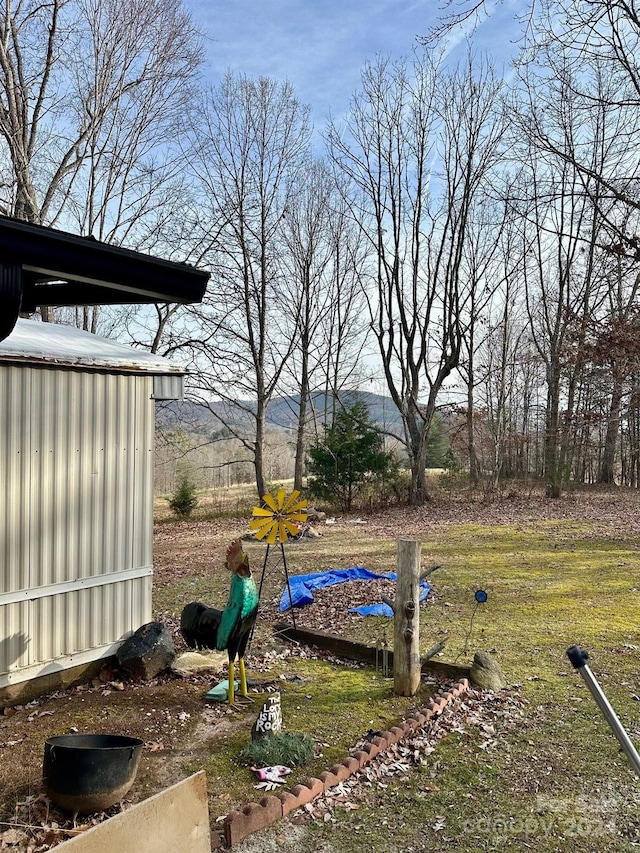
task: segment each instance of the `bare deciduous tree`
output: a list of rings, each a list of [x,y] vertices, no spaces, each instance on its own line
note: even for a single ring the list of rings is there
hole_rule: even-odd
[[[201,40],[180,0],[132,0],[126,4],[111,0],[52,0],[43,4],[29,0],[6,0],[0,9],[0,156],[5,167],[1,196],[3,213],[38,224],[59,224],[83,234],[140,248],[145,242],[149,215],[166,208],[174,190],[178,167],[171,141],[178,116],[188,103],[201,59]]]
[[[333,126],[329,136],[334,161],[364,197],[363,208],[355,212],[368,238],[377,267],[374,292],[369,294],[371,322],[389,392],[402,417],[405,444],[411,465],[411,503],[422,503],[426,498],[425,463],[430,426],[442,386],[459,364],[467,327],[470,292],[461,272],[464,246],[469,234],[470,212],[487,172],[495,162],[503,127],[497,107],[500,85],[487,67],[474,67],[471,57],[464,66],[447,74],[425,59],[409,68],[405,62],[393,65],[383,60],[364,68],[361,93],[355,96],[345,132]]]
[[[359,361],[358,356],[363,343],[362,296],[358,283],[361,270],[362,239],[359,229],[353,227],[331,169],[325,163],[317,162],[305,170],[291,196],[284,221],[283,236],[286,248],[286,289],[290,303],[298,319],[293,350],[286,372],[294,394],[292,402],[297,404],[294,420],[296,429],[294,487],[302,489],[308,428],[319,399],[326,410],[328,399],[336,400],[347,377],[352,377]]]
[[[640,210],[640,161],[635,142],[640,131],[640,76],[636,58],[640,47],[640,15],[635,2],[617,0],[538,0],[538,13],[519,62],[528,86],[532,74],[557,98],[560,90],[570,108],[576,145],[567,147],[563,132],[558,133],[540,121],[531,125],[539,149],[568,164],[580,178],[585,192],[597,192],[602,216],[606,215],[605,209],[617,201],[618,209]],[[603,146],[607,146],[607,159],[593,161],[590,146],[580,144],[579,129],[581,124],[594,126],[607,112],[607,126],[602,128]],[[537,88],[536,97],[548,101],[544,88]],[[621,239],[629,241],[632,236],[621,231]],[[608,225],[615,228],[621,222],[612,219]],[[631,255],[636,247],[628,242]]]
[[[200,186],[200,226],[208,248],[206,259],[213,272],[211,288],[201,310],[197,311],[197,321],[203,331],[196,332],[190,348],[195,352],[198,375],[194,378],[201,400],[206,404],[217,398],[227,403],[225,426],[241,438],[253,461],[258,494],[264,494],[267,487],[264,459],[267,406],[278,388],[285,364],[294,349],[299,307],[289,301],[285,280],[283,226],[301,170],[308,164],[310,133],[307,108],[298,103],[290,84],[229,74],[219,86],[210,90],[193,120],[189,138],[191,165]],[[242,411],[251,428],[238,422],[237,411]]]
[[[531,205],[518,209],[529,229],[529,263],[525,266],[532,335],[546,369],[547,391],[544,468],[548,494],[557,497],[572,468],[577,445],[574,432],[577,395],[583,389],[584,347],[589,324],[600,315],[607,298],[607,254],[616,249],[625,254],[634,241],[627,233],[629,222],[638,216],[630,201],[640,161],[640,151],[632,144],[637,128],[637,111],[618,101],[620,76],[607,74],[605,65],[585,47],[595,35],[588,27],[581,27],[572,34],[582,47],[545,36],[544,50],[522,66],[522,92],[527,107],[514,109],[515,125],[530,148],[521,154],[529,174],[522,185]],[[602,7],[600,0],[579,5],[584,16],[587,6]]]
[[[426,45],[431,45],[467,23],[477,24],[489,13],[486,6],[486,0],[441,0],[438,7],[438,22],[429,29],[426,35],[418,37],[418,41]]]

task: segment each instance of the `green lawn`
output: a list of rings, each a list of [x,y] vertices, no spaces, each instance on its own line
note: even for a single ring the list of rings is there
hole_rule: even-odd
[[[307,823],[302,830],[281,822],[273,831],[276,847],[299,851],[427,851],[444,848],[454,851],[535,850],[539,853],[636,850],[640,843],[640,785],[584,684],[565,656],[567,647],[578,643],[590,651],[592,668],[633,740],[640,745],[640,634],[638,625],[640,590],[640,539],[622,523],[609,531],[596,521],[556,520],[537,521],[528,516],[522,522],[427,525],[420,535],[424,563],[441,562],[443,567],[432,577],[438,598],[420,613],[423,648],[444,637],[448,641],[442,659],[467,663],[475,651],[491,651],[502,667],[513,692],[524,700],[524,715],[513,728],[497,714],[494,721],[500,736],[487,748],[486,735],[475,723],[464,723],[438,743],[436,750],[405,780],[392,782],[386,790],[366,789],[356,809],[336,811],[336,821]],[[329,767],[368,727],[381,728],[400,718],[412,704],[391,695],[389,684],[370,670],[344,671],[318,661],[286,665],[304,676],[305,686],[283,686],[283,708],[291,730],[306,730],[327,744],[326,755],[307,771],[313,773]],[[343,526],[318,541],[291,546],[288,559],[291,573],[359,563],[375,570],[395,568],[396,540],[376,526],[375,531],[366,526]],[[207,770],[218,785],[236,771],[228,756],[242,743],[242,732],[235,731],[218,757],[211,756]],[[384,619],[344,620],[344,634],[370,641],[390,632],[390,623]],[[159,609],[171,608],[172,588],[158,589]],[[475,610],[474,593],[480,586],[488,592],[488,602]],[[246,850],[266,850],[267,836],[246,843]],[[180,600],[186,593],[184,579],[180,581]],[[206,581],[195,579],[196,590]]]

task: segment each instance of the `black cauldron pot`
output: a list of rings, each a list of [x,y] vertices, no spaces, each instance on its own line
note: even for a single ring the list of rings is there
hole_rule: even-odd
[[[143,745],[143,741],[136,738],[118,735],[71,734],[48,738],[45,742],[43,766],[43,773],[45,788],[50,799],[63,810],[76,814],[88,814],[106,809],[121,800],[131,788],[135,779]]]

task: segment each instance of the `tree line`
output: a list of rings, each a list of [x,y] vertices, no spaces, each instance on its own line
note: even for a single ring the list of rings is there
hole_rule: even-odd
[[[302,486],[309,444],[333,423],[346,393],[375,381],[393,401],[402,423],[387,436],[401,450],[410,473],[409,502],[421,503],[428,497],[424,466],[435,419],[447,415],[454,455],[475,483],[529,475],[543,478],[550,496],[558,496],[568,481],[640,484],[639,283],[640,262],[638,157],[640,17],[629,0],[536,0],[527,8],[519,54],[508,73],[499,72],[470,45],[459,63],[447,56],[442,37],[464,17],[483,13],[484,3],[468,2],[422,39],[408,59],[377,58],[366,64],[347,116],[324,129],[324,152],[315,155],[308,107],[299,102],[289,82],[229,73],[215,85],[202,82],[202,36],[178,0],[56,0],[5,2],[0,5],[0,209],[5,213],[209,268],[211,285],[202,305],[56,310],[42,316],[123,338],[189,364],[189,396],[212,409],[226,437],[252,461],[258,493],[266,492],[267,408],[276,395],[289,397],[293,409],[294,485]]]

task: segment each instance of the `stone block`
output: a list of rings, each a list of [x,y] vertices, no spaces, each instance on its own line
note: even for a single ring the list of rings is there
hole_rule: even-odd
[[[506,686],[506,679],[499,665],[488,653],[482,652],[477,652],[474,656],[471,672],[471,679],[475,685],[483,689],[497,692]]]
[[[430,709],[433,711],[434,715],[439,716],[447,706],[447,700],[441,696],[433,698],[429,704]]]
[[[348,772],[348,776],[347,778],[351,776],[355,773],[360,769],[360,765],[359,760],[352,756],[350,756],[343,761],[343,765],[347,768]]]
[[[211,831],[210,838],[210,845],[212,851],[217,850],[226,846],[226,840],[223,832],[216,829]]]
[[[282,731],[282,714],[280,693],[276,692],[267,698],[259,712],[251,731],[251,737],[253,742],[267,738]]]
[[[376,757],[380,751],[378,745],[371,741],[366,743],[363,747],[363,751],[367,753],[370,760]]]
[[[229,847],[233,845],[234,842],[245,836],[240,836],[240,838],[236,838],[235,833],[232,829],[237,820],[238,821],[237,825],[238,833],[240,830],[242,818],[242,813],[237,810],[233,810],[226,815],[223,824],[223,828],[225,840],[225,844]]]
[[[298,807],[303,806],[324,793],[324,789],[322,781],[316,778],[312,778],[307,783],[295,785],[292,790],[292,794],[298,801]]]
[[[169,668],[175,658],[175,647],[170,632],[164,624],[157,622],[150,622],[140,627],[133,635],[123,642],[116,653],[119,665],[132,678],[136,680],[147,680],[153,678],[161,672]]]
[[[270,822],[274,822],[282,817],[282,808],[281,803],[278,797],[271,795],[266,795],[260,802],[260,806],[267,812],[268,812],[271,819]]]
[[[358,750],[353,753],[352,757],[358,762],[358,767],[361,768],[367,765],[371,761],[369,754],[363,750]]]
[[[280,800],[283,817],[292,812],[299,808],[301,804],[298,799],[293,793],[285,791],[278,794],[277,797]]]

